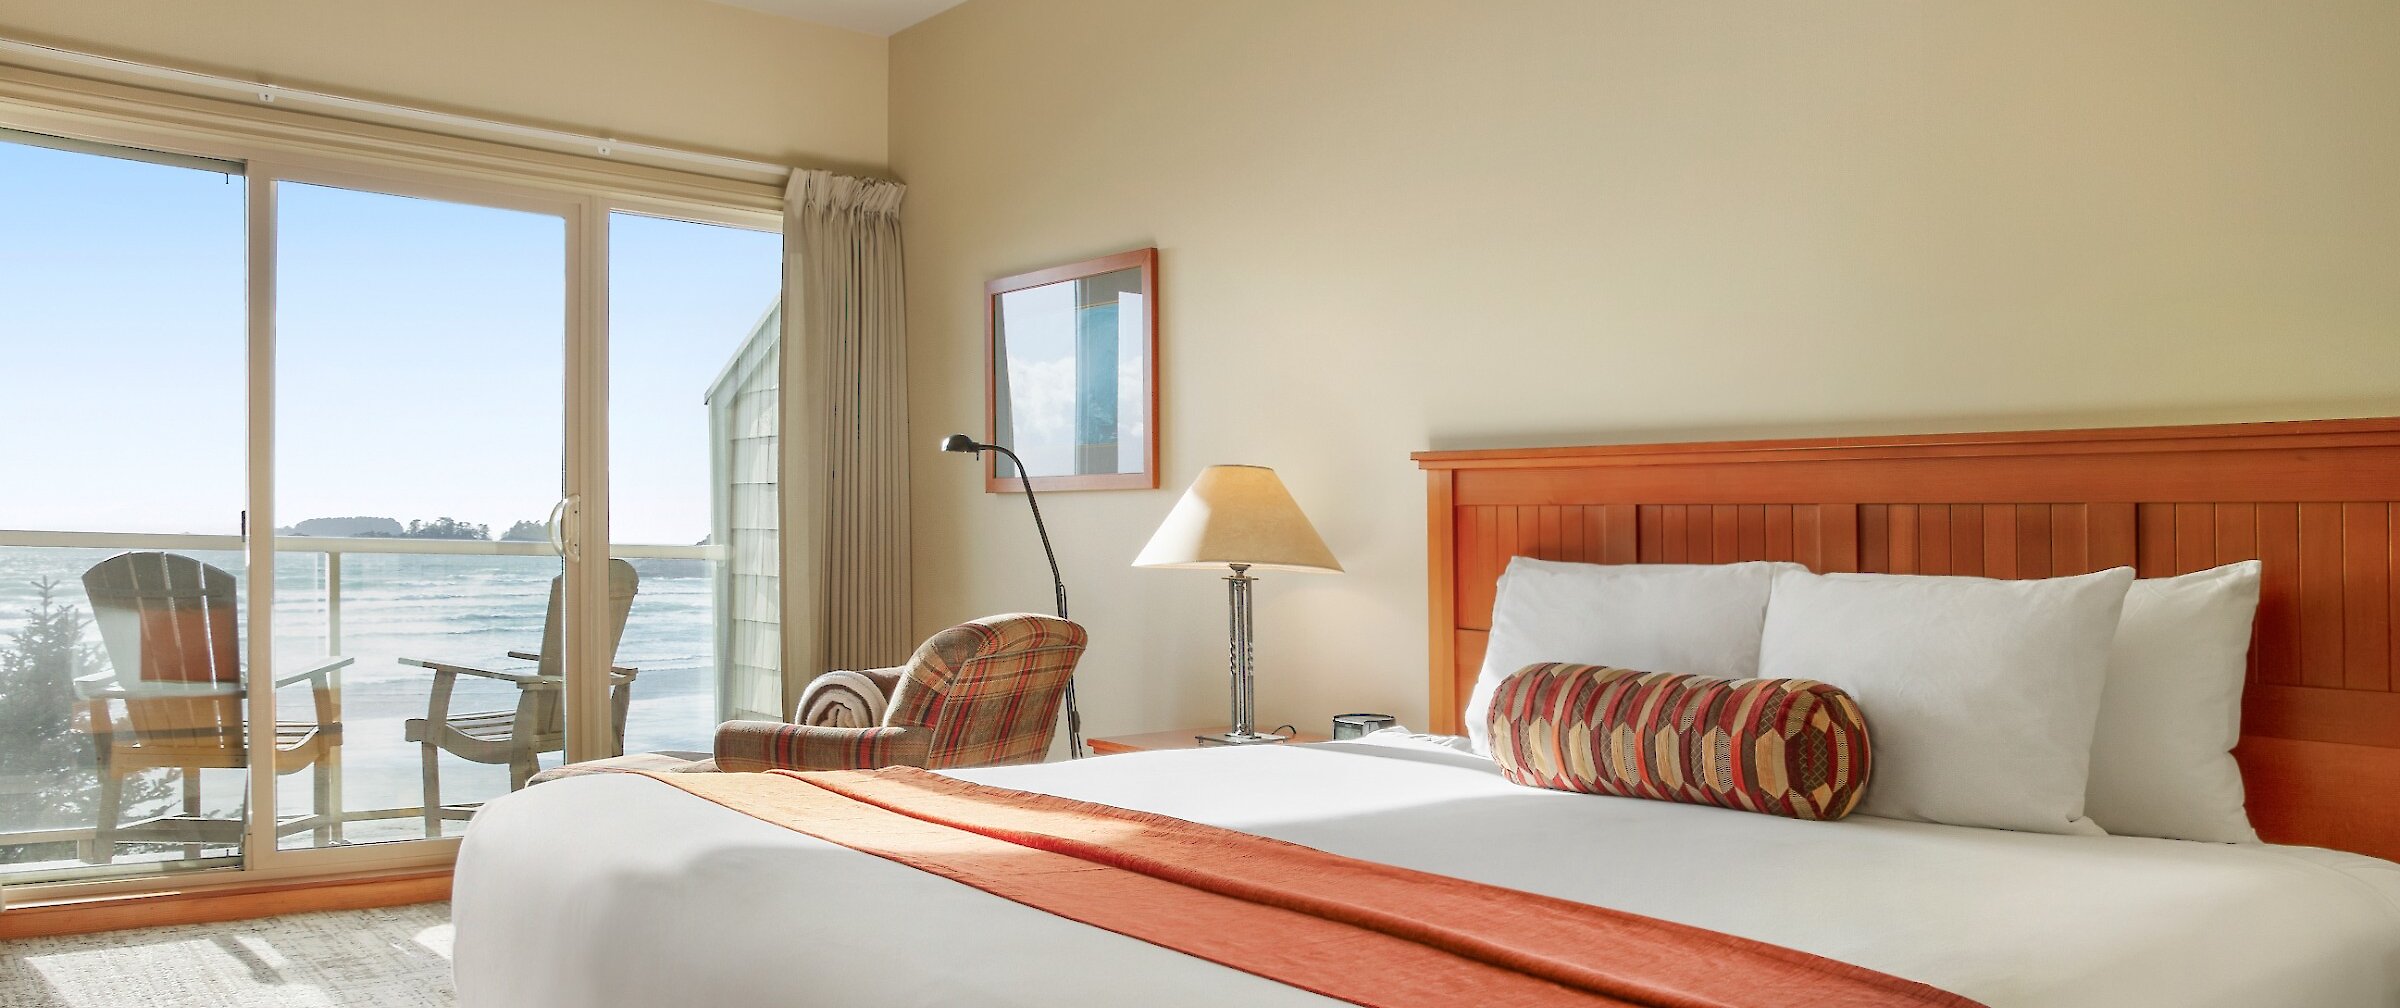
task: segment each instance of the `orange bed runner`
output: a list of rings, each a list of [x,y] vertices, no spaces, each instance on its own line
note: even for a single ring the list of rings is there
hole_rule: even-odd
[[[648,776],[753,817],[963,883],[1018,903],[1320,994],[1372,1008],[1452,1008],[1476,1006],[1654,1006],[1658,1008],[1872,1008],[1976,1003],[1922,984],[1782,947],[1609,909],[1346,857],[1272,839],[1153,814],[964,782],[909,767],[872,771],[658,774]]]

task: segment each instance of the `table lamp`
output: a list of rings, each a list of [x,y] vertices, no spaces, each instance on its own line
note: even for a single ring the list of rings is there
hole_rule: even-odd
[[[1284,736],[1255,731],[1252,636],[1252,568],[1306,572],[1338,573],[1343,570],[1271,468],[1246,465],[1218,465],[1204,469],[1133,562],[1136,567],[1209,569],[1228,566],[1230,618],[1231,726],[1224,734],[1197,737],[1204,744],[1252,744],[1284,741]]]

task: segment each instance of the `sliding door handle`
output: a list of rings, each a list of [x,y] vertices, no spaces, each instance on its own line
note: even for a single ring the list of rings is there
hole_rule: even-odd
[[[570,533],[568,522],[574,522],[579,526],[579,495],[570,495],[559,499],[554,506],[547,521],[550,542],[556,554],[572,562],[580,562],[580,527]]]

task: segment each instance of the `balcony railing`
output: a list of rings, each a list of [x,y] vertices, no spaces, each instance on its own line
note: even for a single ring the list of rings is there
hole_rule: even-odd
[[[278,594],[278,638],[286,636],[282,618],[295,605],[308,606],[321,600],[323,625],[305,627],[306,636],[322,635],[326,654],[345,654],[344,607],[344,559],[377,556],[557,559],[550,542],[435,539],[421,538],[275,536],[273,545],[279,555],[318,557],[316,582],[304,591],[293,592],[287,583]],[[247,544],[242,536],[0,530],[0,548],[103,550],[152,550],[195,553],[240,552]],[[635,620],[641,619],[645,598],[660,608],[650,618],[672,624],[675,652],[687,656],[695,646],[705,648],[718,628],[700,629],[698,607],[711,593],[694,586],[637,596]],[[346,773],[382,774],[386,779],[402,773],[414,781],[416,756],[401,752],[395,725],[376,724],[372,716],[350,726],[348,747],[365,747],[370,767],[352,760]],[[77,843],[88,855],[95,831],[91,826],[53,821],[32,829],[16,828],[27,824],[0,824],[0,846]],[[607,555],[637,561],[705,561],[713,563],[724,559],[723,546],[610,545]],[[340,809],[345,823],[401,819],[390,828],[402,827],[422,814],[421,804],[402,804],[386,800],[369,807]],[[46,877],[63,878],[111,869],[80,869],[53,864]],[[680,711],[694,704],[688,688],[682,696],[652,701]],[[80,573],[79,559],[48,575],[63,582]],[[352,628],[372,637],[378,628],[371,613],[369,625]],[[387,636],[381,645],[372,639],[359,642],[363,648],[393,647]],[[0,874],[24,870],[28,865],[0,863]],[[394,702],[391,683],[382,684],[384,703]],[[22,760],[0,752],[0,764],[22,764]],[[0,787],[21,774],[0,772]],[[520,606],[533,604],[519,593],[509,598]],[[636,686],[637,720],[645,700]],[[142,870],[139,865],[124,863],[114,871]],[[460,597],[472,597],[474,589],[462,585]],[[373,724],[373,737],[359,730]],[[353,579],[373,576],[353,571]],[[0,635],[0,647],[8,646],[7,638]]]
[[[326,592],[327,654],[341,653],[341,597],[342,559],[347,554],[376,554],[555,557],[557,553],[547,541],[441,539],[397,537],[323,537],[278,535],[272,540],[277,553],[311,553],[323,555]],[[239,551],[246,548],[246,539],[236,535],[128,533],[0,530],[0,547],[88,548],[172,551],[180,550]],[[627,559],[671,559],[720,560],[723,548],[709,544],[692,546],[611,544],[608,556]]]

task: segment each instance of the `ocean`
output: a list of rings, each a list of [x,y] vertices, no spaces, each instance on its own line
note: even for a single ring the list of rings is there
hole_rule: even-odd
[[[350,811],[414,808],[421,803],[420,747],[403,739],[402,720],[426,715],[432,672],[399,663],[403,657],[432,657],[464,664],[505,661],[506,651],[539,651],[549,585],[560,564],[552,558],[351,553],[343,555],[341,653],[356,660],[342,671],[343,805]],[[704,561],[635,562],[644,572],[615,661],[638,669],[627,727],[626,750],[709,749],[715,725],[714,584]],[[79,579],[87,568],[121,550],[0,547],[0,649],[10,648],[36,598],[35,579],[58,581],[57,599],[90,614]],[[277,654],[328,654],[323,555],[294,553],[278,559],[274,627]],[[506,768],[473,764],[443,755],[443,802],[455,803],[486,800],[506,790]],[[451,703],[453,712],[513,709],[516,690],[512,684],[464,678]],[[285,815],[307,810],[310,774],[285,776],[278,793]],[[311,719],[309,691],[298,685],[278,693],[278,720]],[[396,823],[362,824],[351,840],[417,835],[414,817]],[[242,554],[195,549],[187,554],[243,577]],[[223,802],[211,799],[209,807],[231,812],[239,795],[228,779]],[[213,788],[222,772],[210,772],[204,781]]]

